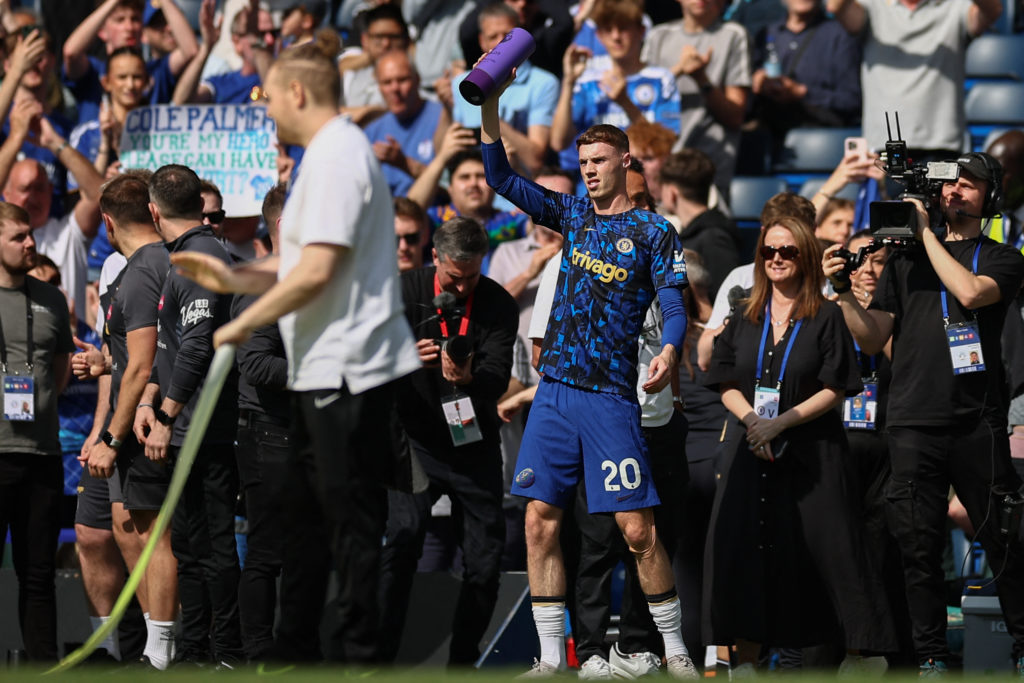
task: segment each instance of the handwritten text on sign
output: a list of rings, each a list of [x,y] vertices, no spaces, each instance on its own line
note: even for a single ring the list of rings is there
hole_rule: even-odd
[[[216,184],[224,196],[224,208],[228,216],[250,216],[259,215],[264,195],[277,181],[276,158],[276,126],[266,113],[266,107],[253,105],[197,105],[183,106],[162,105],[137,108],[129,113],[122,134],[120,158],[124,169],[139,168],[154,170],[168,164],[179,164],[192,168],[200,177]]]

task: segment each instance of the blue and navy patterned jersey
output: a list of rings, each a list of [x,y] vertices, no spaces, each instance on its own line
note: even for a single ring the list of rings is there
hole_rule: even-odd
[[[506,181],[495,187],[501,194],[532,216],[535,222],[561,231],[565,238],[555,297],[542,349],[539,371],[548,377],[585,389],[636,397],[638,345],[645,317],[658,288],[687,286],[686,268],[678,235],[667,219],[639,208],[615,215],[596,215],[591,199],[557,193],[543,188],[509,171]],[[499,143],[482,146],[490,183],[492,162],[497,155],[506,158]]]

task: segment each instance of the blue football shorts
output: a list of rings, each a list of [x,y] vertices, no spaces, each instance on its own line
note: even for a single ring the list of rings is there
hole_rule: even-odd
[[[640,425],[640,408],[635,399],[614,394],[584,390],[545,377],[538,388],[528,419],[516,466],[516,475],[511,490],[512,494],[545,502],[564,509],[569,503],[582,471],[587,493],[588,508],[591,513],[626,511],[656,506],[660,503],[651,475],[646,444]]]

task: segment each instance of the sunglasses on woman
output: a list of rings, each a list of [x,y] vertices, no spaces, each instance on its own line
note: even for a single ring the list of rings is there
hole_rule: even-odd
[[[763,245],[760,250],[760,254],[765,261],[769,261],[773,260],[776,253],[784,260],[793,260],[799,255],[799,251],[797,247],[793,245],[785,245],[778,247]]]

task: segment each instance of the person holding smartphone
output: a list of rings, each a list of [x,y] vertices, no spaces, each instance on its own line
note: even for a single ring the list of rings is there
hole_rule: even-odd
[[[740,666],[749,669],[755,666],[763,642],[779,647],[802,647],[836,641],[840,624],[849,650],[888,651],[894,638],[881,588],[870,576],[847,488],[849,447],[836,408],[844,398],[862,390],[855,350],[837,305],[823,298],[819,248],[810,226],[795,218],[781,217],[760,234],[755,261],[753,289],[716,341],[708,374],[708,384],[719,388],[723,403],[736,421],[724,446],[710,529],[705,590],[711,600],[704,610],[711,627],[710,643],[736,642]]]

